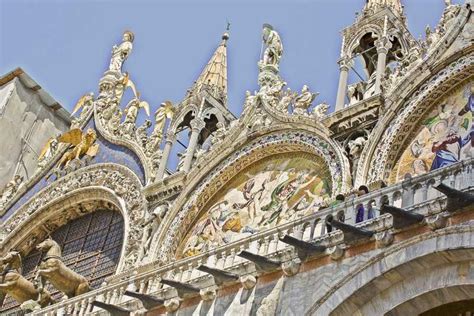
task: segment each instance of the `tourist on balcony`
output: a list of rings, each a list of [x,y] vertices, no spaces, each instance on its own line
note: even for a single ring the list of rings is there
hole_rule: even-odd
[[[363,203],[361,203],[356,206],[356,223],[362,222],[364,219],[365,209]],[[369,193],[367,186],[363,185],[359,187],[357,192],[357,196],[361,196]]]

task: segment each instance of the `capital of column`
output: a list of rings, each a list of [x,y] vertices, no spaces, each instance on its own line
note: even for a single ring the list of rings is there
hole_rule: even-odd
[[[383,54],[387,54],[390,48],[392,48],[392,44],[388,37],[386,36],[384,36],[379,39],[377,39],[374,43],[378,54],[382,53]]]
[[[349,71],[349,70],[353,65],[353,59],[348,56],[343,56],[338,62],[339,66],[341,71]]]
[[[199,132],[205,127],[205,123],[203,119],[196,117],[198,118],[194,118],[190,123],[192,132]]]
[[[175,142],[177,138],[176,134],[173,132],[170,132],[166,133],[166,138],[165,143],[171,143],[171,144]]]

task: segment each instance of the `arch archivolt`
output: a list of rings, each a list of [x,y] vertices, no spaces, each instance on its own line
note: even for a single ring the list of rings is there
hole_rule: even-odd
[[[181,193],[164,219],[164,224],[160,229],[153,243],[151,253],[158,259],[164,261],[174,255],[180,243],[203,208],[231,179],[248,166],[266,157],[282,153],[295,152],[302,152],[309,153],[322,158],[327,166],[331,175],[332,189],[332,196],[349,189],[350,176],[347,171],[347,163],[338,149],[324,137],[305,131],[281,130],[267,134],[255,139],[221,160],[216,165],[209,163],[200,173],[204,176],[192,186],[189,182],[186,186],[186,190]],[[239,144],[238,140],[233,142]]]
[[[472,79],[474,72],[474,53],[460,58],[453,62],[433,76],[420,87],[406,102],[401,104],[397,110],[389,110],[388,114],[382,118],[380,122],[370,137],[362,153],[358,167],[357,174],[355,181],[355,186],[365,183],[371,183],[381,180],[386,180],[395,166],[400,156],[417,130],[418,123],[433,107],[444,96],[454,88],[467,81]]]
[[[332,287],[310,307],[306,314],[325,315],[343,315],[350,314],[363,315],[374,314],[381,315],[391,312],[397,315],[411,315],[419,314],[433,307],[459,300],[467,299],[461,294],[463,289],[470,289],[474,288],[473,250],[474,244],[471,237],[474,231],[473,226],[453,226],[434,232],[429,232],[392,246],[360,265],[356,267]],[[437,297],[442,293],[446,299],[437,301],[427,300],[423,304],[419,303],[430,297]]]
[[[384,33],[382,27],[376,24],[367,24],[369,25],[364,25],[362,28],[358,29],[356,36],[352,36],[352,41],[348,43],[347,44],[347,48],[343,48],[347,56],[352,56],[355,49],[360,45],[360,41],[362,37],[369,33],[373,33],[376,36],[380,37],[380,34]]]
[[[132,266],[138,259],[139,250],[142,232],[140,226],[146,211],[146,201],[141,192],[141,183],[137,176],[128,168],[115,164],[105,163],[92,165],[73,172],[55,181],[32,197],[29,201],[22,205],[10,219],[4,223],[2,228],[6,231],[7,235],[2,244],[1,253],[18,248],[23,249],[23,253],[27,252],[40,239],[69,221],[93,211],[101,207],[120,211],[124,219],[124,239],[121,260],[116,271],[123,270]]]

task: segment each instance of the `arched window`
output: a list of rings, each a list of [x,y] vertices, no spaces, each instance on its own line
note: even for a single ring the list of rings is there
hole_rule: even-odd
[[[123,218],[120,213],[116,211],[100,209],[72,221],[54,231],[50,236],[61,246],[62,252],[62,260],[67,266],[88,279],[92,288],[98,288],[107,276],[111,276],[114,272],[119,261],[123,242],[124,223]],[[23,258],[23,275],[29,280],[33,280],[37,268],[41,262],[43,254],[36,250],[32,250],[27,256]],[[0,311],[2,314],[7,311],[15,315],[14,311],[19,311],[19,305],[13,298],[7,297]],[[62,295],[58,291],[51,287],[47,288],[56,300]]]

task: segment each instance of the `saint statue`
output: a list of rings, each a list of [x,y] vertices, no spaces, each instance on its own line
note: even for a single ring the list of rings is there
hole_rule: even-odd
[[[314,93],[310,92],[308,86],[304,85],[302,89],[301,94],[296,97],[294,103],[294,113],[299,115],[306,114],[307,114],[308,109],[311,105],[314,100],[319,93]]]
[[[263,42],[266,46],[263,57],[263,62],[262,60],[263,65],[273,65],[278,66],[283,53],[283,47],[281,39],[278,33],[274,30],[272,26],[268,24],[263,24]]]
[[[134,39],[134,34],[130,31],[125,31],[123,35],[123,42],[118,46],[114,45],[112,51],[112,56],[109,67],[109,71],[114,71],[121,72],[122,66],[124,62],[128,57],[131,52],[133,47],[132,43]]]

